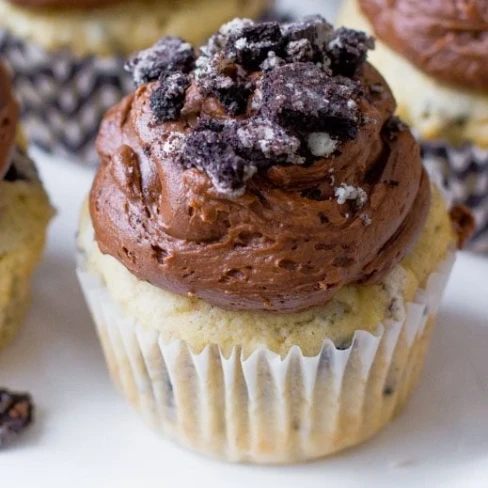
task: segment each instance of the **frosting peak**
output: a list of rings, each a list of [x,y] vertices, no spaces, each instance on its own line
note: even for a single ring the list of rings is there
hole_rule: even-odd
[[[438,80],[485,92],[488,92],[488,1],[482,0],[359,0],[359,4],[373,26],[376,36],[426,73]]]
[[[222,308],[292,312],[324,304],[342,287],[351,283],[374,283],[381,279],[407,254],[423,227],[429,206],[430,186],[421,162],[419,149],[408,129],[394,116],[395,102],[382,77],[365,60],[373,41],[365,34],[345,29],[334,30],[325,20],[317,17],[281,26],[273,22],[259,25],[241,19],[224,26],[197,55],[182,40],[166,39],[127,63],[139,88],[108,113],[101,127],[97,145],[102,163],[92,188],[90,206],[98,245],[140,278],[177,293],[194,295]]]
[[[0,180],[4,176],[10,164],[15,137],[18,117],[19,115],[19,107],[13,96],[9,74],[0,61]]]

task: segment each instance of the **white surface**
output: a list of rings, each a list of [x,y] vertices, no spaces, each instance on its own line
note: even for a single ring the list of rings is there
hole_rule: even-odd
[[[92,173],[76,166],[48,160],[36,154],[48,189],[55,205],[61,211],[51,227],[48,251],[34,281],[34,303],[26,326],[12,345],[0,354],[0,385],[31,392],[37,401],[37,419],[35,425],[17,444],[0,453],[0,487],[10,480],[18,487],[47,486],[101,486],[152,486],[245,487],[334,487],[349,488],[390,487],[487,487],[488,480],[488,260],[471,255],[460,256],[440,315],[432,349],[421,385],[406,411],[377,438],[365,445],[330,459],[302,466],[269,468],[221,464],[181,450],[159,438],[145,427],[111,386],[96,335],[75,278],[73,253],[78,209],[89,187]]]

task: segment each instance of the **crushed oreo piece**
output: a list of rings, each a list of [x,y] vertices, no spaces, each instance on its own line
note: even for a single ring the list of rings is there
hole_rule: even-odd
[[[254,83],[237,73],[233,73],[233,76],[229,75],[218,75],[206,78],[202,81],[200,86],[205,94],[215,96],[220,103],[224,106],[227,112],[231,115],[238,115],[242,114],[246,111],[249,98],[253,91]]]
[[[150,50],[143,51],[129,61],[126,68],[132,72],[136,84],[160,80],[150,96],[150,105],[157,123],[178,119],[184,106],[186,91],[190,85],[202,97],[212,97],[220,103],[227,116],[215,118],[202,112],[192,123],[188,134],[172,134],[164,144],[164,150],[185,168],[196,168],[206,173],[218,191],[231,195],[237,195],[244,191],[245,183],[257,171],[264,171],[273,165],[310,164],[317,158],[332,157],[344,142],[355,138],[362,122],[360,102],[366,95],[361,80],[355,78],[365,63],[368,49],[373,48],[373,40],[364,33],[343,28],[336,31],[321,15],[282,25],[272,21],[257,24],[248,19],[236,19],[226,24],[201,47],[197,59],[192,47],[177,38],[164,38]],[[394,133],[394,125],[385,129],[385,138]],[[356,198],[359,208],[362,198],[360,193]],[[336,179],[331,175],[332,185]]]
[[[220,192],[237,196],[244,192],[246,182],[255,174],[257,170],[256,166],[237,155],[232,147],[227,143],[222,134],[208,130],[202,130],[194,132],[187,137],[181,149],[180,162],[185,169],[195,168],[207,174],[216,189]]]
[[[320,15],[306,17],[301,20],[284,25],[282,29],[284,37],[287,42],[299,41],[306,38],[316,50],[323,50],[332,37],[334,31],[333,26],[329,23]]]
[[[335,196],[339,205],[343,205],[348,201],[354,201],[357,208],[361,208],[367,203],[368,199],[368,195],[362,188],[356,187],[349,185],[343,184],[339,187],[335,188]]]
[[[312,62],[314,59],[315,52],[313,47],[311,43],[308,39],[301,39],[296,41],[292,41],[287,45],[286,50],[286,55],[287,59],[293,59],[298,62]]]
[[[267,57],[260,66],[261,71],[269,71],[274,69],[287,63],[286,62],[283,58],[282,58],[276,55],[277,54],[273,51],[269,51]]]
[[[301,143],[298,138],[290,134],[280,126],[264,119],[250,119],[250,120],[240,123],[235,127],[235,136],[229,138],[232,142],[237,152],[243,156],[250,160],[267,160],[269,166],[273,163],[279,162],[293,164],[304,164],[305,160],[299,153]]]
[[[184,73],[189,73],[193,69],[196,57],[192,45],[179,38],[173,37],[164,37],[153,46],[136,54],[125,64],[125,69],[131,73],[135,84],[139,86],[145,83],[159,79],[164,72],[168,74],[174,71],[180,71]]]
[[[339,144],[337,140],[332,139],[330,135],[326,132],[312,132],[308,137],[307,141],[310,152],[316,157],[327,157],[334,153],[337,148]]]
[[[34,409],[31,397],[27,394],[19,394],[11,392],[5,389],[0,389],[0,448],[8,444],[24,431],[33,421],[33,411]]]
[[[331,63],[330,67],[336,75],[337,74],[350,77],[356,75],[363,67],[366,61],[368,50],[373,49],[375,44],[373,38],[363,32],[349,29],[342,27],[335,31],[332,39],[327,46],[327,53]]]
[[[159,84],[152,93],[150,99],[150,105],[157,122],[161,123],[166,121],[178,119],[185,102],[185,93],[190,83],[190,79],[188,75],[180,72],[175,72],[170,74],[162,73]]]
[[[236,54],[236,62],[246,69],[251,71],[259,68],[260,64],[266,59],[270,51],[279,53],[284,45],[284,39],[282,35],[279,23],[275,22],[267,22],[244,27],[238,35],[230,39],[225,49],[229,49]]]
[[[304,131],[323,132],[329,133],[331,137],[342,141],[352,139],[356,136],[360,121],[360,112],[357,104],[349,101],[361,98],[362,92],[360,84],[350,79],[341,77],[330,77],[314,64],[308,63],[293,63],[264,74],[263,83],[264,113],[272,120],[284,127],[291,128],[299,128]]]
[[[397,116],[391,116],[386,122],[383,128],[382,133],[388,140],[392,141],[396,139],[401,132],[408,130],[408,126]]]
[[[217,33],[210,38],[206,45],[200,47],[200,54],[196,62],[195,77],[198,79],[206,75],[209,75],[214,70],[215,64],[213,61],[214,56],[221,54],[225,46],[229,45],[229,40],[232,38],[236,39],[240,37],[245,27],[253,26],[254,22],[249,19],[244,19],[236,18],[221,27]],[[234,61],[233,59],[229,59],[229,61]],[[227,52],[228,57],[230,53]]]

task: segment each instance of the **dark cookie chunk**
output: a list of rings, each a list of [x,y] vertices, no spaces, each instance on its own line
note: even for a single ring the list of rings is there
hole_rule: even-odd
[[[258,69],[260,65],[267,57],[269,52],[280,53],[284,45],[284,41],[279,24],[275,22],[268,22],[244,27],[237,37],[232,37],[229,41],[225,49],[235,53],[235,58],[237,63],[250,71]]]
[[[316,51],[313,46],[311,42],[307,39],[300,39],[302,40],[292,41],[287,45],[286,50],[286,58],[292,60],[296,62],[309,62],[313,61],[316,56]]]
[[[150,100],[150,106],[158,123],[178,119],[185,102],[185,94],[190,82],[189,76],[180,72],[176,72],[168,75],[163,74],[158,85],[151,95]]]
[[[242,19],[236,18],[221,27],[217,33],[211,37],[206,45],[200,48],[200,55],[209,58],[225,48],[224,47],[228,45],[230,39],[238,39],[242,34],[245,28],[253,27],[255,24],[251,19]]]
[[[171,37],[165,37],[158,41],[155,45],[148,49],[139,52],[126,63],[125,69],[131,73],[136,86],[156,80],[164,73],[169,73],[175,71],[180,71],[188,74],[193,68],[195,63],[195,53],[193,47],[179,38]]]
[[[228,70],[228,74],[210,74],[206,76],[199,81],[199,85],[205,94],[215,96],[225,108],[228,114],[233,115],[239,115],[246,112],[248,100],[254,88],[254,83],[237,72],[237,70]]]
[[[16,394],[4,389],[0,389],[0,448],[6,445],[25,430],[33,421],[33,409],[34,409],[30,395],[26,394]]]
[[[305,39],[309,40],[313,45],[319,48],[323,48],[332,36],[333,30],[333,26],[326,21],[323,17],[319,15],[305,17],[301,20],[291,23],[283,25],[283,34],[287,42]]]
[[[295,130],[313,132],[325,131],[332,137],[343,141],[351,139],[356,136],[360,120],[360,113],[357,101],[362,95],[360,84],[344,77],[330,77],[314,64],[308,63],[294,63],[276,69],[264,74],[263,84],[264,114],[278,124]]]
[[[187,137],[182,148],[180,157],[180,161],[185,169],[195,168],[207,174],[215,188],[220,192],[231,195],[237,196],[243,192],[247,181],[253,176],[256,171],[256,167],[236,154],[234,150],[225,140],[221,134],[208,130],[195,131]]]
[[[290,134],[284,129],[278,125],[268,120],[254,118],[247,121],[235,124],[229,129],[225,135],[231,142],[237,153],[247,159],[254,161],[262,161],[258,168],[259,169],[267,168],[272,164],[280,163],[303,164],[305,160],[299,154],[301,143],[298,138]]]
[[[366,61],[368,49],[374,49],[374,39],[365,33],[360,31],[353,30],[342,27],[335,31],[333,38],[328,44],[327,50],[331,63],[331,68],[335,74],[351,77],[358,73],[363,67]]]
[[[276,55],[276,53],[272,51],[270,51],[267,56],[267,57],[260,66],[261,71],[267,71],[272,70],[280,66],[286,65],[286,61],[282,58]]]
[[[392,141],[396,139],[401,132],[408,130],[408,126],[397,116],[393,116],[388,119],[383,127],[382,133],[386,139]]]
[[[288,62],[305,62],[310,61],[323,63],[325,60],[326,46],[332,37],[334,31],[332,26],[321,16],[311,16],[299,21],[284,25],[282,31],[287,43],[286,52]]]

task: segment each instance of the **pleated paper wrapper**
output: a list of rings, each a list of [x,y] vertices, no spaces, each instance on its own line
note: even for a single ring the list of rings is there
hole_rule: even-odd
[[[211,345],[198,354],[193,353],[185,342],[163,343],[157,329],[164,326],[164,316],[154,328],[143,327],[136,319],[125,315],[96,275],[85,269],[83,261],[79,260],[78,276],[88,304],[93,316],[113,382],[148,423],[166,437],[190,449],[233,462],[272,463],[294,463],[318,458],[359,443],[373,436],[399,412],[418,380],[442,295],[454,262],[454,253],[429,278],[425,289],[419,289],[413,302],[407,304],[404,321],[379,324],[375,335],[358,330],[347,350],[338,350],[330,340],[325,341],[320,353],[313,357],[305,357],[298,347],[293,347],[285,358],[263,348],[244,358],[240,347],[235,347],[230,356],[225,356],[217,345]]]

